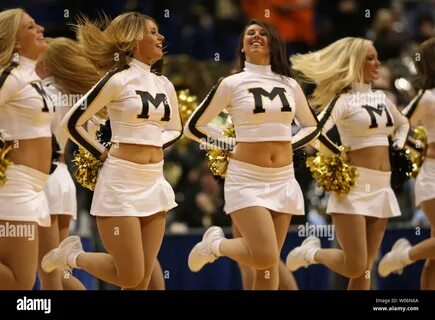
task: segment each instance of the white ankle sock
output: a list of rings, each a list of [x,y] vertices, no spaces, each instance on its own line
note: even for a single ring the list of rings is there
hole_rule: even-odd
[[[307,251],[306,256],[306,260],[311,264],[316,264],[317,262],[315,260],[315,256],[316,252],[321,248],[309,248]]]
[[[220,244],[224,238],[220,238],[222,239],[218,239],[212,242],[212,251],[213,255],[217,256],[215,257],[219,257],[221,256],[220,249]]]
[[[84,253],[84,251],[80,251],[78,252],[74,252],[69,254],[68,256],[68,260],[67,262],[69,267],[73,269],[73,268],[77,268],[79,269],[76,264],[77,260],[77,257],[82,253]]]

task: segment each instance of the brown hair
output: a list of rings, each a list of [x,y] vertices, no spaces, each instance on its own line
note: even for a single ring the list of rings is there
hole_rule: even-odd
[[[419,87],[422,89],[428,89],[435,88],[435,36],[422,43],[419,47],[418,53],[420,54],[420,59],[417,59],[416,63],[416,67],[420,76],[417,82]]]
[[[244,29],[240,36],[239,41],[238,47],[236,53],[236,63],[237,73],[243,70],[246,59],[245,54],[242,50],[243,44],[243,39],[247,28],[253,25],[258,25],[263,28],[266,32],[268,37],[270,49],[270,62],[272,71],[278,74],[285,76],[291,77],[290,68],[289,63],[287,58],[285,42],[281,38],[275,28],[269,24],[265,22],[260,20],[252,19],[247,25]]]

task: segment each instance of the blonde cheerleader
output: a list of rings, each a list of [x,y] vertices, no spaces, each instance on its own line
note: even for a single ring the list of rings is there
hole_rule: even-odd
[[[48,48],[43,34],[44,28],[37,24],[31,16],[21,9],[11,9],[0,12],[0,131],[6,143],[5,148],[10,147],[9,158],[13,163],[5,170],[6,180],[0,187],[0,290],[29,290],[33,287],[37,270],[38,254],[38,226],[50,227],[49,207],[43,189],[47,180],[51,165],[52,135],[50,127],[54,115],[51,101],[42,89],[41,81],[35,72],[35,66],[38,56]]]
[[[394,136],[394,145],[398,148],[403,148],[409,131],[409,122],[381,90],[372,90],[371,83],[379,77],[379,62],[376,50],[370,41],[358,38],[344,38],[317,52],[292,57],[293,68],[301,72],[307,81],[315,82],[317,86],[313,95],[313,103],[324,108],[319,117],[323,132],[319,139],[314,145],[327,154],[339,153],[339,149],[324,136],[336,124],[342,144],[350,148],[347,157],[351,164],[356,167],[359,175],[356,185],[346,194],[331,192],[326,212],[331,215],[340,249],[320,249],[320,239],[311,236],[288,254],[286,264],[291,271],[316,263],[323,264],[332,270],[350,279],[347,289],[370,289],[371,269],[383,237],[388,219],[400,215],[398,203],[390,184],[389,136]]]
[[[70,219],[77,219],[77,208],[76,189],[65,162],[65,149],[68,137],[64,130],[60,126],[61,121],[72,106],[83,95],[102,77],[95,67],[83,54],[76,41],[65,38],[57,38],[49,41],[48,49],[39,57],[36,70],[43,81],[43,88],[53,101],[55,109],[55,117],[52,123],[52,131],[60,149],[53,164],[54,170],[50,175],[44,188],[50,209],[51,228],[40,228],[39,262],[48,251],[57,247],[69,234]],[[39,265],[39,277],[41,281],[41,288],[51,290],[71,289],[76,290],[85,288],[73,275],[59,272],[45,273]]]
[[[108,253],[83,253],[79,238],[69,236],[55,249],[46,254],[42,262],[42,268],[47,272],[69,268],[80,268],[102,280],[127,289],[147,289],[165,229],[165,212],[176,206],[174,192],[163,176],[163,148],[175,142],[180,136],[182,128],[178,111],[177,95],[173,86],[166,77],[156,75],[150,71],[151,64],[162,58],[164,37],[160,34],[153,18],[134,12],[122,14],[103,27],[103,31],[95,24],[85,19],[77,27],[79,43],[88,58],[99,68],[108,72],[68,113],[62,122],[70,138],[104,163],[99,173],[90,213],[96,216],[99,234]],[[97,142],[82,126],[103,107],[107,108],[111,123],[112,135],[110,152]]]

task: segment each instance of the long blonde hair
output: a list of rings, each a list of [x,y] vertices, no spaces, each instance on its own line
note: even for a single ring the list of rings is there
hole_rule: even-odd
[[[12,56],[13,58],[15,44],[17,40],[18,32],[21,20],[25,12],[23,9],[18,8],[14,9],[10,9],[0,12],[0,68],[2,68],[11,62]]]
[[[42,54],[40,58],[48,67],[51,75],[55,76],[56,83],[64,93],[73,93],[84,94],[91,89],[94,84],[98,82],[102,75],[95,66],[95,65],[88,60],[83,53],[77,42],[67,38],[59,37],[48,41],[48,49]]]
[[[145,28],[147,28],[146,21],[150,20],[155,22],[153,18],[136,12],[128,12],[117,16],[112,22],[106,15],[96,21],[91,21],[85,17],[81,17],[78,22],[76,28],[77,37],[80,45],[88,58],[100,69],[106,71],[119,67],[127,63],[137,45],[137,41],[140,41],[143,37]]]
[[[367,39],[346,37],[337,41],[318,51],[305,54],[299,54],[291,57],[292,68],[297,71],[301,72],[300,80],[309,83],[316,83],[316,89],[314,90],[311,102],[318,109],[325,107],[328,102],[336,95],[348,88],[354,83],[363,83],[363,66],[369,47],[373,44]]]

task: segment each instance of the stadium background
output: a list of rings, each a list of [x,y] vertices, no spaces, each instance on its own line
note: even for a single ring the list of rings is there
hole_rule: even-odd
[[[227,75],[231,72],[239,35],[249,18],[260,18],[275,25],[287,44],[288,55],[305,52],[320,48],[344,36],[363,37],[373,40],[383,64],[380,79],[373,85],[387,92],[399,108],[403,108],[416,93],[412,84],[416,77],[413,62],[416,56],[416,45],[434,35],[435,0],[381,0],[375,1],[339,0],[163,0],[156,1],[140,0],[16,0],[12,1],[0,0],[0,9],[23,7],[45,28],[45,35],[49,37],[65,36],[75,38],[71,26],[80,12],[94,19],[103,12],[112,17],[124,11],[139,11],[155,18],[167,45],[163,72],[174,84],[177,90],[187,89],[201,101],[219,77]],[[187,267],[187,256],[190,250],[199,239],[204,229],[213,224],[230,227],[230,219],[223,212],[223,182],[213,178],[208,170],[204,152],[195,144],[184,139],[165,153],[165,175],[175,189],[178,207],[167,214],[167,231],[159,256],[168,289],[241,289],[239,272],[235,263],[224,257],[197,274],[191,273]],[[402,211],[402,217],[391,219],[380,252],[385,253],[398,237],[407,237],[413,244],[429,236],[428,223],[420,209],[414,207],[412,179],[402,189],[396,191]],[[297,169],[297,178],[304,192],[307,216],[302,218],[294,218],[282,253],[283,257],[303,240],[300,232],[306,224],[326,226],[330,221],[324,213],[327,195],[315,187],[307,170]],[[94,220],[88,213],[93,193],[77,185],[79,218],[72,226],[72,232],[81,236],[87,250],[103,251]],[[346,280],[323,267],[317,265],[295,273],[300,289],[343,289],[346,285]],[[418,289],[422,262],[406,269],[401,277],[394,275],[380,280],[374,271],[372,276],[374,289]],[[76,272],[89,289],[117,289],[112,286],[100,282],[80,270]],[[321,236],[322,246],[336,246],[335,242]],[[69,161],[75,149],[75,145],[69,144]],[[305,87],[307,95],[313,89]],[[74,168],[69,164],[72,173]]]

